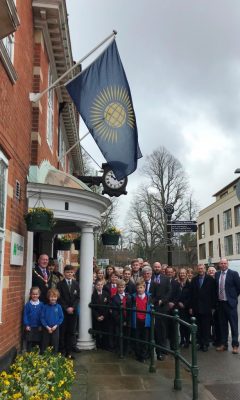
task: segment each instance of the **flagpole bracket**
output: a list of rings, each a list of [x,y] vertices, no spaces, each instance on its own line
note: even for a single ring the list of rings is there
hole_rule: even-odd
[[[40,93],[35,93],[31,92],[30,94],[29,92],[29,98],[30,102],[36,103],[40,98]]]
[[[113,30],[113,34],[116,36],[118,32],[115,30]]]

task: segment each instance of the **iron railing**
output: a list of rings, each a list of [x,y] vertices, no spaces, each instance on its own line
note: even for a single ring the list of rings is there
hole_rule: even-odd
[[[199,370],[197,362],[197,346],[196,337],[197,329],[196,320],[193,316],[190,323],[180,319],[178,312],[178,310],[174,310],[174,315],[164,314],[154,311],[153,305],[151,305],[151,311],[138,310],[142,313],[149,314],[151,318],[150,335],[149,341],[140,340],[130,336],[125,336],[123,333],[123,324],[124,320],[123,315],[124,312],[134,312],[139,311],[135,308],[125,308],[121,302],[120,307],[110,305],[94,304],[90,303],[88,307],[95,308],[107,308],[110,310],[114,309],[119,311],[119,333],[113,335],[119,338],[119,354],[120,358],[124,358],[123,351],[123,343],[124,339],[129,341],[142,343],[148,345],[150,349],[150,355],[149,372],[153,373],[156,372],[155,364],[154,349],[159,349],[165,353],[170,354],[174,357],[175,363],[174,390],[182,390],[182,381],[180,371],[180,364],[181,362],[189,368],[192,378],[192,400],[198,400],[198,374]],[[162,318],[173,321],[174,327],[174,338],[173,349],[155,344],[154,333],[154,322],[156,317],[158,318]],[[180,351],[179,330],[179,325],[185,325],[190,330],[191,340],[191,362],[184,358]],[[88,333],[95,334],[112,336],[113,334],[105,331],[90,329]]]

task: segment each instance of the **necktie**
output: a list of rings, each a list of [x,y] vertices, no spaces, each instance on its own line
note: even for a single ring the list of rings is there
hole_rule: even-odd
[[[220,276],[219,283],[219,300],[223,300],[225,299],[224,296],[225,280],[225,273],[223,272],[222,271]]]
[[[70,291],[71,288],[71,280],[66,281],[68,282],[68,287]]]
[[[200,289],[203,283],[203,277],[199,277],[199,285]]]
[[[44,270],[43,268],[42,272],[44,280],[47,281],[48,280],[48,276],[45,268]]]

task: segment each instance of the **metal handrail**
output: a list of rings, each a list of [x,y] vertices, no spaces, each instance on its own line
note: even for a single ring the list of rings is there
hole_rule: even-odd
[[[150,347],[150,359],[149,372],[154,373],[156,370],[154,356],[154,349],[162,350],[166,353],[173,355],[175,360],[175,366],[174,389],[177,390],[182,390],[182,380],[180,376],[180,361],[190,369],[192,378],[192,400],[198,400],[198,374],[199,370],[197,362],[197,344],[196,337],[197,329],[196,320],[193,316],[191,319],[191,324],[179,318],[178,310],[174,309],[174,315],[165,314],[154,311],[154,307],[152,304],[150,311],[139,310],[135,307],[133,308],[123,307],[123,303],[121,301],[120,307],[112,305],[89,304],[89,308],[107,308],[111,310],[115,309],[119,311],[119,334],[112,335],[112,333],[106,332],[99,330],[89,329],[89,333],[94,334],[98,334],[119,337],[119,342],[120,358],[123,358],[123,339],[139,343],[148,344]],[[151,318],[150,335],[149,341],[146,341],[129,336],[125,336],[123,333],[123,315],[124,311],[136,312],[139,311],[146,314],[150,314]],[[156,317],[168,319],[174,321],[174,350],[156,344],[154,337],[154,322]],[[185,325],[191,331],[191,362],[184,358],[180,352],[179,337],[179,325]]]

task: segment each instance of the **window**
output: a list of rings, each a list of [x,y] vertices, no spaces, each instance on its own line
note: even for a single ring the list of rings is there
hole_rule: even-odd
[[[13,63],[14,49],[14,35],[12,34],[8,36],[3,39],[2,41],[5,47],[9,57],[12,63]]]
[[[205,223],[203,223],[199,225],[198,229],[199,235],[199,239],[201,239],[205,238]]]
[[[236,233],[235,237],[236,241],[236,253],[239,254],[240,254],[240,233]]]
[[[226,197],[228,195],[228,191],[223,192],[221,195],[220,193],[220,198]]]
[[[48,100],[47,119],[47,141],[50,148],[52,149],[53,145],[53,129],[54,105],[54,90],[49,90],[48,93]],[[51,73],[50,68],[49,66],[48,79],[48,86],[52,86],[51,85],[53,82],[52,74]]]
[[[209,219],[209,227],[210,235],[214,235],[214,218],[210,218],[212,219]]]
[[[213,241],[210,241],[208,245],[210,246],[208,246],[209,248],[209,257],[213,257]]]
[[[218,233],[220,233],[220,218],[218,213],[217,217],[217,221]]]
[[[225,237],[224,238],[224,244],[225,254],[226,256],[234,254],[233,253],[233,239],[232,235],[230,235]]]
[[[224,212],[223,213],[223,224],[224,230],[226,230],[232,228],[232,220],[231,209],[228,210]]]
[[[222,258],[221,245],[221,241],[219,237],[218,242],[218,247],[219,257]]]
[[[240,205],[236,206],[234,208],[235,226],[239,226],[240,224]]]
[[[7,182],[8,164],[8,160],[0,150],[0,316],[1,314],[2,292],[2,288],[3,266],[3,260],[4,254],[3,254],[5,235],[6,210],[7,190]]]
[[[199,247],[199,259],[206,259],[206,247],[205,242],[204,244],[200,244]]]
[[[66,158],[65,155],[66,151],[66,147],[63,136],[63,132],[61,127],[60,125],[59,134],[59,160],[61,164],[64,171],[65,171],[65,162]]]

